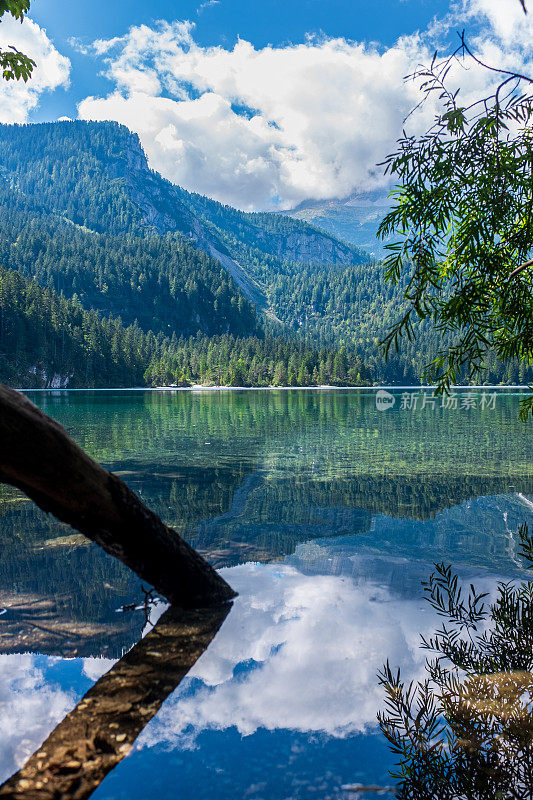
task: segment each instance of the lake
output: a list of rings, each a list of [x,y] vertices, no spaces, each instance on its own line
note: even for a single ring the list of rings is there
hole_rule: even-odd
[[[377,407],[375,390],[205,391],[96,391],[28,393],[38,406],[62,423],[84,449],[127,482],[150,507],[198,548],[240,594],[215,639],[140,735],[131,752],[94,792],[98,800],[241,798],[271,800],[368,797],[356,785],[391,785],[388,771],[394,762],[375,722],[383,701],[375,674],[387,658],[410,678],[423,677],[425,654],[419,647],[420,634],[429,635],[439,622],[424,599],[421,585],[437,560],[453,563],[461,577],[492,593],[499,579],[524,578],[516,532],[522,522],[533,524],[533,457],[529,428],[518,420],[519,391],[482,389],[460,391],[454,402],[435,401],[427,390],[394,391],[387,405]],[[145,614],[141,580],[68,527],[45,515],[14,489],[0,486],[0,777],[3,781],[22,764],[97,680],[152,627],[165,605],[155,602]]]

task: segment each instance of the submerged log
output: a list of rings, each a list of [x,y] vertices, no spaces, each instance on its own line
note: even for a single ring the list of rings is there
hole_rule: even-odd
[[[216,571],[176,532],[168,527],[117,477],[92,460],[68,435],[61,425],[43,413],[21,393],[0,385],[0,481],[16,486],[32,499],[40,508],[80,531],[130,568],[171,602],[184,608],[193,608],[217,605],[234,597],[235,593]]]
[[[218,631],[232,605],[226,603],[222,607],[198,610],[168,609],[150,632],[92,687],[74,709],[69,713],[19,771],[0,787],[0,800],[84,800],[94,792],[106,776],[129,752],[135,740],[163,703],[203,653]]]

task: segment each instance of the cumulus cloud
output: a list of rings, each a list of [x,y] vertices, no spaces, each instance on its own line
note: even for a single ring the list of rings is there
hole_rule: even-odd
[[[457,32],[464,29],[468,45],[478,58],[489,66],[533,76],[533,16],[524,14],[519,0],[499,0],[495,3],[491,0],[453,0],[449,12],[443,19],[435,20],[431,28],[431,35],[441,44],[454,49],[459,43]],[[489,91],[499,84],[501,77],[498,73],[489,71],[467,59],[462,67],[457,67],[452,75],[466,100],[470,101]]]
[[[0,122],[13,122],[22,123],[27,121],[30,111],[37,106],[41,95],[45,92],[68,86],[70,70],[70,61],[57,50],[49,39],[45,30],[28,18],[22,24],[10,16],[5,14],[0,25],[0,49],[5,50],[11,45],[33,58],[36,63],[32,78],[27,84],[21,81],[0,81]]]
[[[94,43],[95,52],[106,59],[108,76],[116,86],[108,97],[87,97],[78,108],[82,119],[116,119],[139,133],[152,167],[181,185],[246,209],[287,207],[309,197],[324,198],[347,195],[357,186],[377,185],[384,179],[375,165],[386,154],[416,98],[416,88],[402,80],[422,51],[419,39],[407,38],[382,53],[377,47],[336,39],[309,39],[305,44],[257,49],[242,39],[230,50],[219,47],[202,48],[195,43],[191,23],[161,23],[153,28],[144,25],[131,29],[126,36]]]
[[[258,48],[240,39],[233,48],[199,46],[194,40],[194,26],[189,22],[161,22],[153,27],[143,25],[132,28],[125,36],[94,42],[93,51],[105,61],[105,70],[115,89],[106,97],[87,97],[78,108],[82,119],[116,119],[139,133],[152,167],[182,186],[246,209],[270,209],[290,207],[305,199],[329,199],[384,185],[382,170],[376,166],[393,147],[408,113],[419,100],[417,85],[402,78],[430,58],[436,45],[451,42],[459,23],[467,21],[475,33],[475,47],[484,58],[505,67],[524,65],[525,53],[531,50],[533,15],[525,19],[517,0],[457,0],[446,17],[435,21],[429,30],[402,37],[389,49],[343,39],[309,38],[304,44]],[[456,71],[468,95],[484,90],[492,78],[479,68]],[[426,128],[435,110],[428,104],[408,122],[417,131]]]
[[[259,730],[289,730],[338,738],[377,731],[376,713],[383,708],[383,696],[376,674],[388,658],[393,666],[400,666],[405,680],[424,680],[426,652],[420,648],[420,635],[429,636],[443,623],[422,596],[419,579],[413,591],[412,578],[420,572],[427,577],[430,566],[381,555],[361,554],[353,547],[342,547],[341,563],[335,556],[335,544],[321,542],[301,544],[292,560],[309,571],[308,575],[286,562],[278,564],[245,564],[221,571],[239,595],[221,630],[190,672],[181,689],[175,692],[140,736],[136,749],[164,744],[181,749],[195,748],[198,735],[207,730],[221,731],[235,727],[245,737]],[[498,578],[487,574],[474,578],[478,589],[494,598]],[[472,575],[464,575],[462,580],[467,587]]]

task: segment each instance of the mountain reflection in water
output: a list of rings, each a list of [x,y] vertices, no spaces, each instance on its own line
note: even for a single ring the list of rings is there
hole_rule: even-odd
[[[271,392],[267,393],[53,393],[33,396],[94,455],[120,474],[166,521],[181,531],[217,566],[240,595],[217,637],[142,733],[130,754],[94,794],[103,800],[191,797],[303,798],[311,796],[355,799],[357,784],[387,786],[392,758],[375,724],[382,697],[375,674],[386,658],[402,667],[404,677],[422,677],[425,653],[419,649],[419,635],[433,632],[437,620],[423,599],[420,584],[436,559],[454,562],[462,578],[492,593],[499,577],[522,577],[514,534],[519,524],[533,519],[527,496],[533,494],[530,444],[517,417],[518,397],[502,392],[494,412],[377,412],[372,392]],[[141,597],[139,580],[119,564],[10,490],[0,488],[0,607],[8,610],[0,618],[0,776],[5,780],[36,748],[98,678],[140,638],[145,620],[141,612],[116,612]]]

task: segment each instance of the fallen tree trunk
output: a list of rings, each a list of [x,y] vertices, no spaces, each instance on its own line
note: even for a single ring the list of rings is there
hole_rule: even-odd
[[[214,569],[176,532],[168,527],[117,477],[96,463],[78,447],[59,424],[44,414],[21,393],[0,385],[0,482],[8,483],[20,489],[42,509],[80,531],[130,568],[171,602],[184,608],[215,606],[234,597],[235,593]]]

